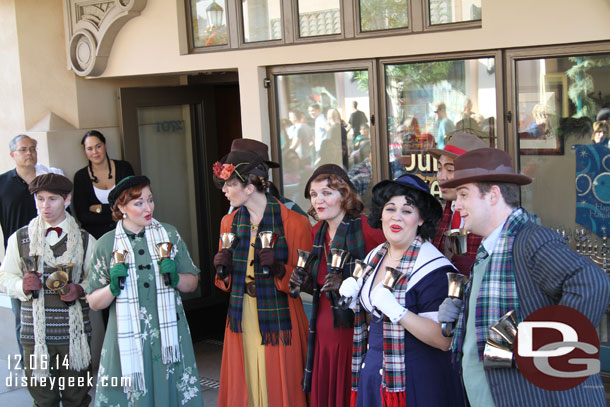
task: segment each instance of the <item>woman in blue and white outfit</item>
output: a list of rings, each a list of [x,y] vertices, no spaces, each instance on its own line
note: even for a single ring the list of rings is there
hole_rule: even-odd
[[[354,298],[350,307],[355,310],[354,339],[352,367],[352,406],[463,406],[463,399],[459,378],[451,364],[450,339],[443,337],[437,315],[439,306],[447,295],[448,285],[446,272],[455,272],[455,268],[428,240],[434,236],[437,223],[441,219],[442,207],[431,194],[425,182],[414,175],[404,175],[394,181],[384,180],[373,187],[373,202],[369,219],[370,227],[381,227],[387,240],[368,254],[364,261],[375,268],[363,283],[352,278],[346,279],[339,290],[341,295]],[[402,273],[393,292],[381,284],[387,267],[395,268]]]

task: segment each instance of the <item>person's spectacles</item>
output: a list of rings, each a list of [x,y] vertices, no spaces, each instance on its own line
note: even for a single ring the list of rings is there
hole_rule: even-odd
[[[30,153],[34,153],[37,151],[37,147],[35,146],[31,146],[33,147],[23,147],[16,150],[17,151],[22,154],[24,154],[29,151]]]

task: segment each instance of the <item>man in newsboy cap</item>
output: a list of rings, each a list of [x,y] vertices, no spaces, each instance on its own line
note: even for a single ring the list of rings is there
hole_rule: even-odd
[[[64,405],[84,406],[90,403],[88,380],[91,373],[91,358],[89,344],[91,329],[83,288],[87,280],[90,259],[95,239],[79,227],[73,217],[65,211],[71,200],[72,181],[62,175],[50,173],[34,177],[29,186],[29,190],[34,196],[39,215],[9,237],[5,258],[0,267],[0,290],[22,302],[21,315],[23,324],[20,337],[24,352],[25,373],[28,380],[28,389],[36,406],[57,406],[60,402]],[[51,277],[58,269],[64,271]],[[68,385],[69,380],[74,380],[73,385]],[[32,377],[40,379],[33,383]],[[54,291],[62,286],[62,291]],[[60,386],[62,382],[67,386]]]
[[[533,312],[546,306],[561,305],[573,308],[586,316],[593,326],[598,326],[610,300],[610,278],[590,260],[570,250],[563,238],[551,230],[533,223],[528,214],[519,204],[520,186],[531,183],[531,178],[514,171],[511,157],[499,149],[483,148],[468,152],[455,159],[455,171],[453,179],[440,182],[442,188],[457,188],[456,208],[460,213],[466,229],[483,237],[469,281],[465,287],[463,305],[461,300],[448,298],[440,305],[438,318],[440,322],[457,322],[452,345],[455,359],[460,363],[467,397],[472,407],[507,406],[605,406],[605,394],[599,373],[591,375],[581,384],[568,390],[558,391],[545,390],[532,384],[517,368],[486,368],[483,364],[485,344],[488,339],[510,348],[510,345],[488,329],[509,311],[514,311],[518,324]]]

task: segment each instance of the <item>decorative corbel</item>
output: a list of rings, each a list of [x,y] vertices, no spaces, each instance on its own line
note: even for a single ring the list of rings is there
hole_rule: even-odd
[[[67,50],[70,67],[78,76],[99,76],[104,72],[113,43],[120,29],[130,20],[140,14],[147,4],[147,0],[66,0],[66,8],[69,38]]]

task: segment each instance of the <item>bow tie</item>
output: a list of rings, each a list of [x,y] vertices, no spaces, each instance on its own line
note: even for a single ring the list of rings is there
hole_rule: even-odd
[[[45,237],[48,236],[49,232],[54,231],[56,232],[58,237],[60,237],[62,233],[62,228],[60,227],[50,227],[46,229]]]

